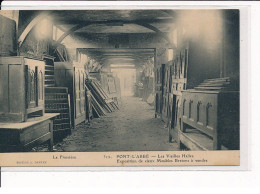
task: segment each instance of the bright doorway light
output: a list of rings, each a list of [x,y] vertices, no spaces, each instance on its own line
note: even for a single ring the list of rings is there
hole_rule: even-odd
[[[136,81],[136,69],[132,68],[115,68],[110,70],[114,73],[115,73],[120,80],[121,96],[133,96],[134,94],[134,88]]]

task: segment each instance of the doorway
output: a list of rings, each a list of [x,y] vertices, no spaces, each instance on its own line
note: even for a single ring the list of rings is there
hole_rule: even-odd
[[[114,73],[115,73],[120,80],[120,84],[121,96],[133,96],[134,94],[134,87],[136,80],[136,69],[134,68],[114,68],[110,70]]]

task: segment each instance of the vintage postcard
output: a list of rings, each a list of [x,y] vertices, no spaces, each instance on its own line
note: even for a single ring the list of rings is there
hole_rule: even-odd
[[[239,166],[241,145],[240,106],[240,62],[241,18],[239,9],[181,9],[177,8],[151,9],[138,9],[45,10],[0,10],[0,166],[6,167],[11,166],[115,166]]]

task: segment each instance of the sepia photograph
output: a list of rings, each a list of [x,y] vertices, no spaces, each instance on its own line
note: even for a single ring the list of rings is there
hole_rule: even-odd
[[[0,166],[84,166],[195,165],[240,165],[240,9],[127,9],[103,10],[0,10]]]

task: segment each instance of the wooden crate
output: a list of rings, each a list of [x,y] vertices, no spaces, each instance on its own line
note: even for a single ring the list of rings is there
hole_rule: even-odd
[[[44,61],[36,60],[23,57],[0,57],[0,122],[22,122],[26,121],[28,116],[35,115],[44,115],[44,65],[45,65]]]

